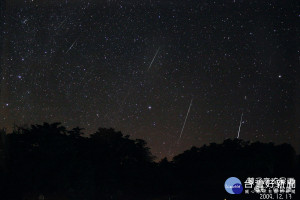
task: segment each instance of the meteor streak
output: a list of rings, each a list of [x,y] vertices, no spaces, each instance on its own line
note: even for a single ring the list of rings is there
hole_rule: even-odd
[[[160,49],[160,47],[159,47],[155,54],[155,55],[150,64],[147,71],[149,71],[149,70],[151,67]]]
[[[58,29],[63,25],[68,18],[67,18],[63,20],[57,28]]]
[[[79,38],[77,38],[70,47],[67,51],[66,54],[72,49],[74,45],[77,41]]]
[[[186,122],[189,114],[193,99],[192,99],[189,106],[185,119],[183,126],[181,130],[181,132],[177,143],[179,143],[179,141],[181,138],[183,131],[185,127]]]
[[[238,138],[239,138],[240,131],[242,123],[243,114],[243,112],[241,116],[240,123],[238,133],[237,139]]]

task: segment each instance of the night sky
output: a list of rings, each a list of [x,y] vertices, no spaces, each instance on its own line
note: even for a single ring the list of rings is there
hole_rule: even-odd
[[[228,138],[239,138],[244,140],[281,143],[285,142],[290,143],[300,152],[299,81],[298,77],[300,48],[299,35],[300,6],[299,1],[244,0],[185,0],[167,1],[149,0],[73,1],[69,0],[61,1],[30,0],[26,1],[8,0],[1,0],[1,111],[0,126],[9,128],[15,124],[19,125],[61,121],[68,129],[77,126],[85,128],[85,133],[91,133],[99,127],[112,127],[134,138],[140,138],[147,141],[153,154],[160,158],[166,156],[170,157],[189,149],[192,145],[199,146],[213,142],[219,143]]]

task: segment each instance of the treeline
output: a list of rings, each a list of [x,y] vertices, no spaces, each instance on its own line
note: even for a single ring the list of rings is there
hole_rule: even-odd
[[[42,193],[48,199],[90,200],[107,199],[199,199],[203,197],[219,196],[223,199],[226,194],[223,186],[226,179],[233,176],[238,177],[242,181],[249,177],[299,177],[299,157],[289,144],[275,145],[271,143],[266,144],[258,142],[252,143],[240,140],[226,140],[221,144],[211,144],[200,148],[194,147],[174,157],[172,161],[164,159],[157,163],[144,140],[136,139],[131,139],[128,135],[124,136],[121,132],[117,132],[113,129],[107,129],[99,128],[98,131],[88,137],[83,137],[82,129],[78,128],[68,130],[59,123],[47,124],[33,125],[29,128],[19,128],[12,133],[8,134],[1,132],[0,151],[0,191],[1,199],[37,199]]]

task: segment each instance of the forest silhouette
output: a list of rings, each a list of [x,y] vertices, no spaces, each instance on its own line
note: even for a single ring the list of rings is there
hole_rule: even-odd
[[[237,139],[228,139],[219,144],[213,143],[199,147],[194,147],[176,156],[169,162],[166,157],[157,163],[145,141],[140,139],[132,139],[128,136],[112,129],[99,128],[96,132],[87,137],[82,133],[83,129],[78,127],[68,130],[59,123],[45,123],[41,125],[33,125],[28,128],[17,127],[12,133],[1,132],[0,143],[0,191],[1,199],[14,200],[48,199],[63,200],[97,200],[101,199],[140,200],[211,199],[223,199],[228,196],[224,188],[224,181],[230,177],[238,177],[241,181],[245,181],[247,177],[294,177],[298,178],[300,169],[299,156],[289,144],[274,145],[273,143],[249,142]],[[232,195],[229,199],[234,199]]]

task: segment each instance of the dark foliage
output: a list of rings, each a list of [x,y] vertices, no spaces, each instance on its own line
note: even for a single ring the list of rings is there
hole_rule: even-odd
[[[234,176],[244,180],[248,177],[299,177],[299,159],[290,145],[284,144],[276,146],[272,143],[266,144],[258,142],[251,143],[240,140],[226,140],[221,144],[211,144],[200,148],[194,147],[177,156],[170,163],[166,158],[156,163],[145,141],[138,139],[133,140],[112,129],[105,129],[101,128],[95,133],[85,138],[79,126],[69,131],[59,123],[47,124],[33,125],[29,128],[18,128],[11,135],[1,131],[0,152],[1,199],[38,199],[39,194],[44,194],[47,199],[68,199],[72,200],[116,199],[197,199],[203,197],[219,197],[224,199],[226,195],[223,185],[227,178]]]

